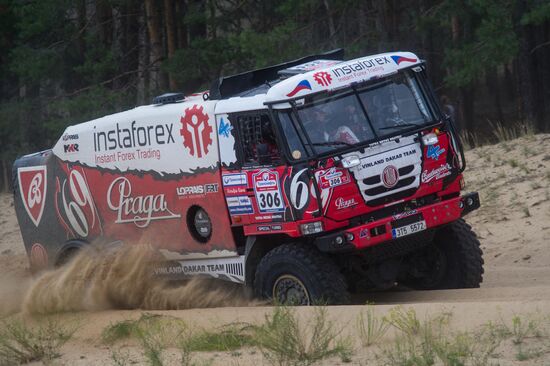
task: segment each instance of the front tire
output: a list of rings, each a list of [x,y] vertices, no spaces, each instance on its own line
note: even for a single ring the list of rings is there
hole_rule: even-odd
[[[441,289],[479,288],[483,278],[484,266],[483,253],[476,235],[471,228],[462,218],[439,230],[432,244],[412,256],[411,262],[415,273],[407,283],[411,288],[424,290]]]
[[[283,244],[267,253],[260,262],[256,270],[254,284],[254,292],[257,297],[271,299],[278,304],[299,305],[326,304],[347,304],[350,300],[345,279],[338,268],[330,258],[313,247],[296,244]]]

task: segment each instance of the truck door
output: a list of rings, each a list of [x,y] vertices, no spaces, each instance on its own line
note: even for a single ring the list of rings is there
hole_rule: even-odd
[[[254,228],[260,232],[284,231],[284,227],[281,223],[288,219],[288,204],[284,194],[283,183],[290,170],[283,162],[272,123],[266,110],[232,113],[217,116],[220,151],[222,166],[222,183],[226,199],[227,206],[234,226],[257,224]]]

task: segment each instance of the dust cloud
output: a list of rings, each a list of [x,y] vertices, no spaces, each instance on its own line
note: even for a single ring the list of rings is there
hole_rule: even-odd
[[[91,245],[84,249],[63,267],[43,273],[33,280],[11,282],[13,287],[0,289],[5,309],[0,308],[0,314],[20,310],[29,315],[48,314],[61,312],[82,311],[94,311],[110,309],[128,309],[167,310],[232,306],[248,306],[256,304],[245,294],[242,286],[215,280],[196,278],[183,282],[176,286],[153,275],[154,260],[159,254],[148,245],[120,245],[108,247],[101,245]],[[12,300],[6,302],[8,294]]]

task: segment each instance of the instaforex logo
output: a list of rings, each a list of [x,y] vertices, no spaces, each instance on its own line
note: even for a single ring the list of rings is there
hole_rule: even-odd
[[[97,152],[112,150],[150,146],[169,144],[175,142],[172,130],[174,125],[170,124],[158,124],[141,126],[137,127],[134,120],[128,128],[121,128],[117,122],[116,127],[106,131],[96,132],[93,133],[94,143],[94,150]]]

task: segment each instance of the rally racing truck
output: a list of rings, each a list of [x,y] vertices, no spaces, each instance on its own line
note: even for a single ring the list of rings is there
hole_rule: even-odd
[[[439,289],[480,287],[484,269],[479,240],[462,217],[479,207],[478,193],[463,194],[465,161],[460,141],[449,117],[442,113],[426,75],[425,63],[411,52],[392,52],[344,61],[341,49],[215,80],[209,91],[187,96],[173,92],[156,97],[152,104],[67,127],[52,149],[24,156],[14,163],[15,208],[31,266],[35,270],[63,265],[76,251],[97,240],[115,243],[150,243],[164,259],[155,263],[154,274],[176,280],[193,275],[209,276],[246,285],[258,296],[282,303],[307,304],[318,302],[335,304],[348,302],[352,293],[391,288]]]

